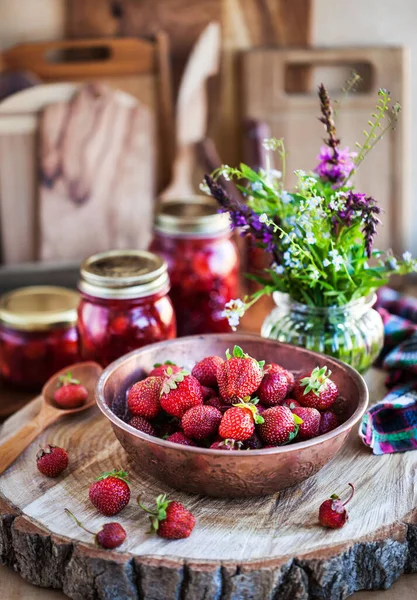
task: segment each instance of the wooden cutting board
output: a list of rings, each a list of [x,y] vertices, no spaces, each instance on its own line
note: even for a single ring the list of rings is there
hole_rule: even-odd
[[[377,248],[393,247],[397,251],[403,251],[402,240],[410,203],[409,172],[410,143],[409,128],[408,52],[401,48],[384,48],[294,50],[262,49],[248,51],[243,54],[243,74],[241,92],[243,100],[243,116],[268,122],[274,137],[284,138],[288,153],[287,186],[291,187],[296,179],[292,174],[295,169],[310,170],[314,168],[323,136],[323,127],[317,119],[320,110],[317,95],[314,89],[292,93],[286,91],[287,75],[307,66],[312,69],[330,67],[343,70],[349,76],[354,68],[364,68],[369,74],[366,90],[349,96],[337,117],[338,133],[342,140],[342,147],[348,146],[354,151],[356,141],[364,142],[363,132],[376,105],[378,88],[383,87],[391,91],[393,104],[398,100],[402,104],[403,110],[395,131],[387,133],[385,137],[366,159],[355,178],[357,189],[375,198],[384,210],[383,218],[384,226],[380,230],[377,241]]]
[[[140,104],[131,96],[98,83],[81,86],[69,101],[51,104],[44,109],[40,122],[39,150],[40,154],[39,233],[39,259],[46,261],[81,259],[98,251],[121,248],[147,248],[150,241],[153,213],[155,157],[154,152],[154,117],[147,106]]]
[[[61,589],[71,598],[169,600],[180,597],[184,600],[207,600],[276,599],[345,598],[356,590],[386,588],[405,571],[416,571],[417,533],[414,452],[376,457],[362,444],[354,430],[338,456],[317,474],[300,485],[274,495],[251,499],[214,499],[178,493],[141,472],[136,471],[114,436],[110,424],[96,408],[88,413],[64,420],[45,431],[0,478],[0,558],[33,584]],[[136,505],[137,494],[147,503],[162,491],[184,503],[196,515],[197,523],[190,539],[170,542],[145,534],[149,527],[148,517]],[[107,519],[97,513],[88,500],[88,487],[96,476],[115,467],[126,468],[130,473],[132,497],[129,505],[115,518]],[[349,506],[350,520],[342,530],[324,530],[316,523],[319,504],[333,492],[344,493],[348,481],[356,483],[357,493]],[[115,551],[100,550],[92,545],[91,538],[63,513],[67,507],[94,532],[111,519],[120,521],[129,536],[122,547]],[[70,460],[69,469],[57,479],[46,479],[36,469],[35,458],[39,443],[55,443],[68,449]],[[39,407],[36,401],[6,421],[0,433],[1,442],[21,423],[31,421]],[[384,393],[384,372],[371,371],[367,377],[372,400],[380,399]]]

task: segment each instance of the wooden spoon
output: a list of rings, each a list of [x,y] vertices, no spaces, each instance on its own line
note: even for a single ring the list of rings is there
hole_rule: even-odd
[[[0,446],[0,476],[44,429],[62,417],[70,415],[84,411],[91,407],[95,404],[95,397],[94,393],[97,380],[102,371],[102,367],[94,362],[79,363],[63,369],[50,378],[44,386],[41,395],[37,398],[42,398],[42,403],[40,411],[34,419],[14,433],[7,441]],[[88,390],[88,397],[85,403],[81,407],[72,409],[64,409],[58,408],[54,400],[54,393],[57,388],[59,377],[69,372],[70,370],[74,379],[78,379]]]

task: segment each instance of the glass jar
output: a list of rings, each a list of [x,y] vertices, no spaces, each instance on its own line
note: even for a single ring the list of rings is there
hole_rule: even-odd
[[[170,295],[175,309],[179,336],[203,333],[231,332],[227,320],[222,317],[225,303],[239,295],[239,262],[237,248],[231,237],[230,221],[228,215],[219,213],[217,204],[209,198],[197,196],[187,201],[169,201],[162,205],[155,221],[154,236],[150,249],[160,255],[167,261],[171,284]]]
[[[116,250],[97,254],[87,259],[81,266],[81,278],[79,285],[81,300],[78,310],[78,324],[80,353],[83,360],[93,360],[105,366],[127,353],[142,346],[176,337],[176,326],[173,306],[168,296],[169,280],[166,263],[163,259],[149,252],[133,250]]]
[[[362,373],[369,368],[378,356],[383,347],[384,333],[383,322],[377,311],[372,308],[376,300],[376,294],[371,295],[367,298],[361,298],[344,306],[324,307],[312,307],[295,302],[286,294],[275,292],[273,296],[277,306],[266,318],[262,326],[261,336],[292,344],[335,357],[347,363]]]
[[[16,290],[4,295],[0,300],[0,376],[7,382],[24,389],[38,390],[56,372],[78,361],[78,348],[76,323],[79,295],[74,291],[63,288],[48,286],[34,286]]]

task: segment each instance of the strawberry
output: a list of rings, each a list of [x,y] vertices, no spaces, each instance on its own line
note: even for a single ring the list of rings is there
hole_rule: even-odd
[[[281,403],[285,398],[288,392],[288,380],[284,371],[276,371],[278,372],[266,373],[264,376],[257,392],[261,404],[270,407]]]
[[[161,409],[160,402],[160,395],[163,383],[162,377],[156,377],[152,376],[138,382],[133,385],[128,392],[128,398],[127,402],[130,413],[135,416],[141,416],[150,419],[155,418],[159,413]]]
[[[258,388],[262,380],[264,361],[259,362],[245,353],[239,346],[235,346],[232,357],[227,349],[226,355],[227,359],[218,367],[217,374],[217,378],[221,397],[231,405],[237,400],[253,394]]]
[[[246,450],[249,449],[255,450],[260,449],[263,447],[262,441],[261,440],[256,432],[254,432],[252,436],[244,442],[243,443],[242,448]]]
[[[217,392],[212,388],[205,386],[201,385],[201,388],[203,397],[203,401],[206,401],[213,397],[217,395]]]
[[[195,525],[195,518],[192,513],[185,508],[182,504],[176,501],[169,501],[164,493],[156,498],[156,508],[153,510],[149,510],[140,503],[140,498],[138,498],[138,503],[141,508],[150,514],[151,529],[150,533],[154,532],[159,536],[163,538],[172,540],[185,538],[189,537]]]
[[[185,412],[191,407],[199,405],[203,403],[203,397],[200,384],[194,377],[184,370],[177,373],[170,373],[168,368],[168,377],[164,382],[161,391],[160,402],[163,409],[169,414],[178,418],[182,418]]]
[[[279,405],[267,409],[263,414],[264,423],[260,424],[258,428],[259,435],[264,443],[268,445],[281,445],[287,443],[296,437],[301,420],[298,416],[293,414],[289,408]]]
[[[205,439],[216,434],[218,430],[220,422],[222,419],[222,413],[214,407],[205,405],[200,405],[191,408],[186,412],[182,418],[181,424],[184,432],[187,437],[199,440]]]
[[[62,448],[50,444],[42,448],[42,446],[36,456],[37,467],[40,472],[48,477],[54,478],[59,476],[68,466],[68,453]]]
[[[345,420],[350,416],[351,412],[350,403],[346,398],[342,396],[338,396],[331,408],[334,413],[341,422]]]
[[[348,502],[352,499],[355,491],[353,484],[348,484],[351,488],[351,493],[347,500],[342,504],[341,500],[338,495],[334,494],[327,500],[322,503],[319,509],[319,521],[322,526],[334,529],[341,528],[343,527],[348,519],[348,513],[345,507]]]
[[[233,439],[237,441],[244,441],[250,439],[255,430],[255,423],[263,423],[263,418],[258,413],[255,405],[250,403],[241,403],[235,405],[224,413],[219,428],[219,435],[224,439]]]
[[[216,408],[222,412],[223,414],[226,410],[230,409],[230,404],[226,404],[217,396],[213,396],[206,401],[206,405],[212,406]]]
[[[148,373],[148,377],[152,376],[165,377],[167,376],[167,371],[169,367],[172,373],[176,373],[181,371],[183,369],[170,361],[166,361],[162,364],[158,363],[154,364],[154,368]]]
[[[139,416],[133,416],[127,423],[136,429],[145,433],[152,436],[156,436],[156,432],[152,424],[148,420],[143,417]]]
[[[283,401],[281,405],[290,408],[290,410],[301,407],[301,404],[297,401],[292,398],[287,398],[287,399]]]
[[[64,511],[85,531],[93,535],[97,545],[105,549],[113,549],[120,546],[126,538],[126,532],[122,526],[119,523],[115,522],[104,524],[102,528],[99,532],[95,533],[85,528],[85,526],[67,509]]]
[[[107,516],[112,516],[118,513],[129,503],[130,497],[130,490],[127,479],[128,475],[125,471],[114,471],[104,473],[99,477],[95,481],[90,487],[89,492],[89,498],[98,511]]]
[[[339,424],[338,419],[334,413],[330,410],[321,413],[321,417],[320,422],[319,431],[318,435],[322,435],[336,428]]]
[[[192,375],[199,381],[202,386],[213,387],[217,387],[217,370],[219,366],[223,364],[223,359],[217,356],[209,356],[204,358],[196,364],[192,370]]]
[[[182,432],[179,431],[172,434],[166,438],[166,442],[167,441],[187,446],[196,446],[196,444]]]
[[[295,382],[295,378],[293,373],[287,370],[280,365],[275,363],[270,363],[265,366],[264,371],[268,373],[284,373],[287,379],[288,385],[288,391],[291,392],[294,387]]]
[[[71,372],[66,373],[68,374],[62,375],[58,378],[58,386],[54,393],[54,400],[59,407],[65,409],[73,409],[82,406],[86,401],[88,397],[88,391],[85,386],[81,384],[79,380],[72,377]]]
[[[307,440],[317,436],[318,435],[321,417],[319,411],[313,408],[302,407],[298,408],[294,408],[292,411],[293,413],[302,419],[302,423],[299,425],[299,429],[297,439],[303,440]]]
[[[331,372],[327,367],[320,368],[316,367],[309,375],[297,380],[294,389],[294,396],[302,406],[315,408],[319,410],[326,410],[332,406],[338,395],[338,388],[330,378]]]
[[[242,447],[242,442],[230,439],[227,439],[223,440],[218,440],[213,443],[210,445],[210,449],[223,450],[229,451],[230,450],[240,450]]]

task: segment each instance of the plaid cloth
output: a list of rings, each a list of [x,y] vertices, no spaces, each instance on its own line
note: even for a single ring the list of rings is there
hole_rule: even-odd
[[[417,449],[417,298],[404,296],[389,288],[381,288],[378,293],[378,299],[376,307],[384,322],[385,336],[384,347],[376,365],[387,370],[388,374],[386,384],[391,389],[388,395],[379,403],[371,407],[365,414],[361,423],[359,433],[363,442],[372,448],[374,454],[384,454]]]

